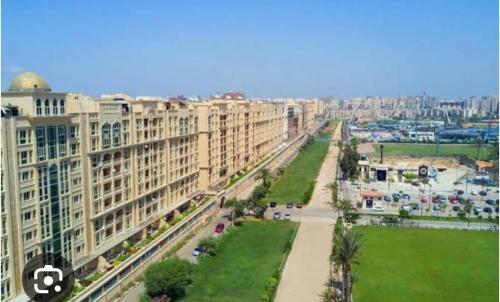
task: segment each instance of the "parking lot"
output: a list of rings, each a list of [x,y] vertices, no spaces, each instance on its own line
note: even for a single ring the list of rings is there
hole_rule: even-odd
[[[410,207],[412,214],[416,215],[451,216],[456,216],[460,209],[463,209],[462,200],[469,199],[474,203],[479,216],[485,217],[498,215],[495,211],[498,206],[497,201],[499,197],[498,188],[479,185],[470,182],[466,182],[466,178],[471,179],[475,176],[475,172],[463,166],[454,169],[450,169],[440,172],[436,180],[430,178],[428,184],[421,183],[417,186],[410,183],[398,182],[382,182],[378,181],[362,182],[344,182],[342,190],[344,197],[354,201],[353,206],[361,201],[361,192],[373,190],[383,192],[386,197],[380,201],[374,202],[376,208],[367,209],[365,204],[360,213],[366,213],[381,212],[391,214],[397,214],[403,205]],[[460,197],[460,200],[449,202],[449,196],[455,196]],[[395,203],[393,199],[393,194],[399,194],[401,198]],[[436,196],[442,196],[440,202],[436,201]],[[492,213],[483,212],[486,209],[491,209]],[[463,194],[456,194],[462,189]],[[402,198],[403,194],[410,198]],[[471,217],[477,216],[473,214]]]

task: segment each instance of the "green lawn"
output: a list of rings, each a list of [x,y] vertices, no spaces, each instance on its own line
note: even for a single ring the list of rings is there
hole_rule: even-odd
[[[433,144],[419,144],[397,143],[384,143],[384,155],[401,155],[424,156],[435,156],[435,150],[436,146]],[[477,146],[473,144],[440,144],[439,153],[441,156],[460,155],[465,155],[472,159],[477,159]],[[480,149],[480,159],[483,160],[488,159],[491,150],[491,146],[482,146]],[[377,154],[380,154],[380,144],[373,144]]]
[[[242,302],[246,301],[251,302],[259,301],[261,294],[265,287],[267,279],[272,276],[280,266],[287,241],[291,238],[297,224],[292,222],[276,221],[255,222],[248,221],[230,232],[224,237],[218,248],[216,256],[203,258],[194,269],[194,283],[187,288],[187,295],[180,301],[189,301],[198,302],[202,301],[225,302]]]
[[[328,150],[331,135],[326,132],[321,132],[316,138],[315,142],[300,152],[294,160],[289,164],[284,173],[271,187],[271,191],[266,199],[269,201],[274,201],[281,204],[289,202],[301,202],[311,182],[315,180],[319,172],[321,165]]]
[[[354,302],[388,302],[392,301],[419,302],[429,301],[436,302],[454,302],[458,301],[479,302],[498,301],[499,280],[498,275],[498,233],[449,230],[411,229],[371,227],[356,227],[363,235],[363,243],[360,260],[360,265],[356,265],[354,270],[358,280],[354,287]]]

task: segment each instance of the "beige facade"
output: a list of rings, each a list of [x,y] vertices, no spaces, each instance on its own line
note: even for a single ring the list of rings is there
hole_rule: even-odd
[[[290,132],[290,109],[296,120],[295,135],[314,130],[323,107],[316,101],[293,102],[251,101],[240,97],[233,99],[227,97],[201,102],[186,102],[144,97],[134,99],[125,95],[108,95],[95,99],[83,95],[51,92],[50,85],[37,74],[28,73],[15,80],[8,91],[2,93],[2,212],[2,299],[8,300],[22,293],[21,277],[24,264],[40,252],[50,252],[60,255],[72,262],[78,277],[92,271],[105,260],[111,262],[121,251],[123,241],[140,239],[148,232],[159,228],[181,208],[222,187],[234,175],[253,166],[270,155],[286,141]]]

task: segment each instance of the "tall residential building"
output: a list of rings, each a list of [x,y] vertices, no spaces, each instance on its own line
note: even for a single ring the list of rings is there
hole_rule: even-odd
[[[21,278],[24,264],[41,252],[51,252],[72,262],[77,276],[81,277],[113,261],[122,252],[124,240],[138,241],[151,231],[158,229],[174,216],[177,210],[220,188],[233,175],[259,162],[274,152],[292,132],[294,136],[302,134],[305,129],[312,131],[323,105],[313,102],[301,102],[293,106],[292,116],[298,119],[290,125],[290,108],[287,102],[257,101],[245,100],[243,94],[226,94],[221,98],[203,102],[188,102],[180,98],[170,100],[154,97],[133,98],[123,94],[105,95],[98,99],[79,94],[53,92],[46,80],[34,73],[24,73],[13,80],[8,91],[2,93],[2,156],[1,184],[2,206],[1,211],[2,225],[1,298],[8,300],[23,293]]]

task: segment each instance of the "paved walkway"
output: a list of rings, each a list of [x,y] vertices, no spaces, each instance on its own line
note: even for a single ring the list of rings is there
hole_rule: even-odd
[[[309,205],[303,209],[300,218],[301,223],[292,248],[287,260],[277,292],[275,302],[311,302],[320,301],[320,295],[324,289],[324,284],[328,280],[329,270],[329,258],[331,253],[333,229],[336,217],[331,205],[331,193],[325,186],[334,181],[336,173],[336,165],[338,154],[337,140],[341,138],[341,123],[336,130],[328,153],[322,165],[312,197]]]

